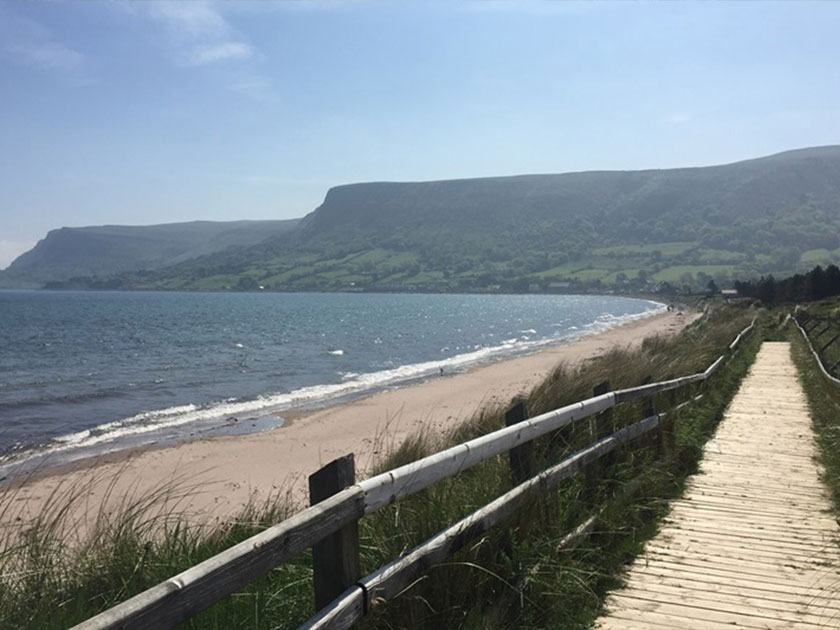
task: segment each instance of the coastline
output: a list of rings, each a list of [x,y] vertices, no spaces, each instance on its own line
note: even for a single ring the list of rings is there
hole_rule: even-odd
[[[300,503],[306,502],[306,477],[332,459],[354,452],[358,478],[363,478],[386,452],[420,430],[443,434],[484,406],[502,406],[536,386],[560,363],[573,365],[605,353],[609,348],[635,346],[648,336],[677,333],[697,315],[661,312],[604,331],[557,342],[531,353],[476,366],[464,372],[443,375],[320,409],[282,412],[285,422],[281,427],[250,434],[212,436],[186,442],[140,447],[43,469],[13,480],[4,492],[14,500],[14,508],[0,514],[0,524],[7,526],[10,520],[27,522],[59,495],[81,494],[85,500],[76,502],[74,519],[83,522],[110,506],[168,487],[176,490],[167,500],[169,506],[193,523],[212,523],[232,516],[251,500],[261,501],[288,492]]]

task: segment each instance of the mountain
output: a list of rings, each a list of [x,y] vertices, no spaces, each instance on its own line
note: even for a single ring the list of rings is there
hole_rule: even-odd
[[[381,182],[344,185],[329,189],[323,203],[292,229],[249,247],[235,247],[143,274],[123,273],[109,285],[131,288],[317,290],[499,290],[641,288],[664,282],[699,287],[714,278],[719,284],[768,272],[784,273],[840,260],[840,145],[790,151],[767,157],[719,166],[660,170],[587,172],[407,183]],[[82,278],[69,286],[98,286]]]
[[[270,237],[293,229],[299,220],[278,221],[243,221],[221,222],[200,221],[147,226],[108,226],[69,228],[65,227],[51,231],[32,249],[15,259],[7,269],[0,273],[0,285],[17,287],[40,286],[47,282],[63,281],[76,276],[109,276],[121,272],[158,269],[204,255],[212,254],[234,246],[251,246]]]

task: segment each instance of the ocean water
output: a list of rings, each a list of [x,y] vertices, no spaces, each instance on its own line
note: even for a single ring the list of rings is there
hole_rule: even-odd
[[[46,292],[0,291],[0,478],[17,471],[142,444],[182,440],[212,434],[258,431],[281,424],[283,410],[317,407],[423,378],[437,378],[479,363],[536,350],[543,345],[589,332],[598,331],[663,308],[655,302],[620,297],[467,295],[102,292]]]

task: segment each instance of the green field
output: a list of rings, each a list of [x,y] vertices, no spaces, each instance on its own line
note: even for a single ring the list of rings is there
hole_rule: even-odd
[[[685,274],[691,274],[695,276],[699,273],[704,273],[710,276],[726,273],[733,273],[737,267],[730,265],[677,265],[665,268],[653,275],[654,280],[661,282],[679,283]]]
[[[608,256],[651,255],[658,251],[663,257],[670,257],[682,254],[696,247],[697,242],[663,242],[658,243],[631,245],[620,245],[593,249],[591,253],[597,256]]]

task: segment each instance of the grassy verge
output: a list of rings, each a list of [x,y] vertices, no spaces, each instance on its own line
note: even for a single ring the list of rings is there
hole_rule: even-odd
[[[793,349],[793,357],[799,373],[799,378],[807,397],[820,454],[820,461],[824,470],[824,480],[830,490],[836,514],[840,515],[840,387],[828,381],[824,376],[810,350],[795,325],[791,324],[788,333]]]
[[[543,496],[418,581],[393,601],[377,607],[361,625],[366,628],[586,628],[597,613],[606,590],[616,584],[618,570],[654,531],[669,498],[679,493],[685,478],[696,466],[701,450],[751,362],[760,341],[760,334],[750,337],[731,361],[711,378],[701,400],[684,408],[676,417],[676,449],[664,458],[651,438],[642,438],[603,463],[598,477],[579,475]],[[282,496],[248,508],[237,521],[207,532],[186,528],[177,514],[154,512],[162,497],[190,490],[174,485],[127,504],[114,515],[103,514],[85,541],[71,547],[63,544],[69,527],[67,506],[85,494],[82,487],[56,493],[42,517],[21,536],[6,535],[0,542],[0,627],[63,628],[80,621],[232,545],[287,514],[289,502]],[[533,415],[591,396],[593,386],[608,378],[613,388],[639,385],[646,376],[658,380],[706,369],[755,313],[744,308],[720,307],[673,339],[648,339],[637,352],[613,351],[573,369],[560,367],[527,398],[529,413]],[[372,571],[512,487],[506,459],[499,456],[360,521],[364,573]],[[191,628],[294,628],[312,613],[311,570],[307,553],[184,624]],[[379,465],[384,470],[502,426],[502,410],[486,410],[442,439],[423,434],[406,441]],[[549,465],[576,450],[589,440],[584,421],[539,441],[536,448],[542,465]],[[562,543],[567,532],[599,511],[593,534],[573,548]],[[612,420],[616,426],[627,425],[643,417],[641,401],[616,407]],[[653,402],[663,409],[673,402],[665,393]],[[14,497],[6,496],[0,510],[9,509]]]

